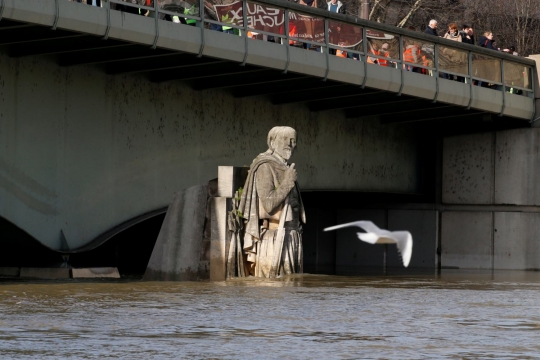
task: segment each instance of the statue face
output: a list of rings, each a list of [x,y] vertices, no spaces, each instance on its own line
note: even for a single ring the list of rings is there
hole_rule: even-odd
[[[272,147],[275,153],[276,153],[286,161],[291,158],[296,147],[296,134],[290,131],[286,131],[276,137],[272,142]]]

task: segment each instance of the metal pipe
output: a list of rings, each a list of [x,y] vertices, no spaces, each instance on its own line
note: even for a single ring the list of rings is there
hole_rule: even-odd
[[[366,84],[368,75],[367,66],[367,55],[368,51],[367,38],[367,29],[364,27],[362,30],[363,59],[364,73],[364,78],[362,83],[361,86],[362,89],[365,89]]]
[[[534,123],[536,115],[536,108],[535,104],[536,100],[535,96],[535,83],[534,79],[536,78],[534,75],[534,70],[536,69],[530,68],[529,67],[528,75],[528,79],[531,84],[531,88],[532,98],[533,99],[532,104],[532,111],[531,124]]]
[[[326,70],[325,75],[322,81],[326,81],[328,77],[329,69],[329,55],[330,57],[329,50],[329,45],[330,47],[329,38],[329,27],[328,20],[326,17],[324,20],[324,27],[325,35],[324,35],[326,54]]]
[[[290,63],[290,54],[289,33],[289,10],[285,8],[284,14],[285,42],[287,59],[285,69],[283,70],[283,74],[285,74],[288,72],[288,68]]]
[[[154,0],[154,5],[155,25],[155,36],[153,44],[151,48],[154,49],[156,49],[159,37],[159,9],[158,0]]]
[[[470,110],[472,104],[473,98],[473,83],[472,64],[472,53],[470,50],[468,53],[468,72],[470,85],[469,83],[470,95],[470,97],[469,102],[467,108],[467,110]]]
[[[107,20],[106,30],[104,36],[103,35],[103,40],[108,40],[111,26],[111,18],[110,20],[111,12],[111,2],[109,1],[107,1],[107,5],[108,4],[106,8]]]
[[[203,52],[205,45],[205,38],[204,17],[204,0],[199,0],[199,15],[201,19],[199,23],[201,30],[201,45],[197,57],[201,58],[203,56]]]
[[[53,23],[52,30],[56,30],[59,18],[59,0],[55,0],[55,18]]]
[[[246,64],[247,59],[248,55],[248,30],[247,9],[247,0],[242,1],[243,20],[243,24],[244,38],[245,51],[243,60],[241,64],[241,66],[245,66]]]
[[[439,63],[438,44],[434,44],[434,53],[435,71],[435,75],[436,89],[434,98],[432,102],[432,103],[436,103],[438,99],[439,93],[439,80],[440,82],[439,73]]]
[[[404,85],[404,74],[405,68],[403,52],[404,50],[403,38],[400,34],[399,39],[399,57],[401,61],[400,63],[401,77],[401,82],[399,90],[397,96],[401,96]]]
[[[501,72],[502,92],[502,102],[501,111],[498,116],[502,117],[504,115],[504,111],[506,106],[506,91],[505,80],[504,63],[504,59],[502,59],[500,60]]]
[[[0,21],[2,20],[4,8],[5,6],[5,1],[7,0],[0,0]]]

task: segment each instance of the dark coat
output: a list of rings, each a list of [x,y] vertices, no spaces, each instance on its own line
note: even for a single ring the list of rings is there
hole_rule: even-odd
[[[429,26],[428,25],[424,32],[425,33],[431,35],[438,36],[436,29],[434,29]]]
[[[462,43],[466,43],[474,45],[474,38],[472,37],[468,38],[466,33],[462,31],[460,31],[460,35],[462,40]]]
[[[484,36],[480,36],[478,40],[478,44],[476,45],[483,47],[494,50],[498,51],[498,49],[493,46],[493,41],[488,39]]]

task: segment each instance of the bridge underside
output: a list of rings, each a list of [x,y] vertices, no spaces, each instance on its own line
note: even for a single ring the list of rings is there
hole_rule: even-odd
[[[274,105],[301,104],[312,112],[331,111],[343,112],[347,118],[377,117],[381,124],[404,123],[420,123],[421,130],[443,134],[468,133],[496,129],[528,127],[529,122],[476,109],[467,109],[462,106],[453,105],[403,94],[399,96],[394,92],[353,85],[329,79],[324,82],[320,77],[262,67],[206,56],[199,57],[193,54],[161,48],[153,49],[149,46],[113,39],[105,40],[101,37],[26,23],[3,19],[0,23],[0,52],[15,58],[46,56],[52,58],[61,67],[94,66],[110,76],[132,74],[154,83],[185,82],[195,91],[221,89],[232,94],[236,98],[265,97]]]

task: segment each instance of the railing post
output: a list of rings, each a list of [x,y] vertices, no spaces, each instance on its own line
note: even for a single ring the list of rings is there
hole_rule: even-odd
[[[111,5],[110,0],[105,0],[107,3],[106,9],[107,21],[106,29],[105,33],[103,37],[103,40],[108,40],[111,26],[111,18],[110,20],[111,12]]]
[[[469,102],[467,108],[467,110],[470,110],[473,99],[473,78],[472,61],[473,53],[470,51],[468,51],[468,72],[470,85],[469,83],[470,95],[470,97]]]
[[[406,65],[405,64],[403,55],[404,47],[403,40],[403,36],[399,34],[399,56],[400,62],[401,78],[401,82],[399,90],[397,96],[401,96],[404,85],[404,73]]]
[[[325,33],[324,36],[326,51],[326,70],[325,75],[322,81],[326,81],[328,77],[329,69],[329,61],[330,63],[329,56],[330,56],[329,51],[329,45],[330,47],[329,38],[329,29],[328,18],[324,18],[324,29]]]
[[[56,30],[57,29],[57,25],[59,20],[59,0],[55,0],[55,18],[53,23],[52,30]],[[3,2],[2,4],[2,13],[3,11]]]
[[[503,116],[506,105],[506,91],[505,80],[504,63],[504,59],[500,59],[501,73],[502,93],[502,104],[501,111],[499,114],[500,118],[501,117]]]
[[[201,20],[200,21],[198,25],[200,26],[201,32],[201,45],[199,50],[199,54],[197,55],[200,59],[203,55],[203,51],[205,46],[205,40],[204,13],[204,0],[199,0],[199,16]]]
[[[535,99],[535,83],[534,78],[535,80],[534,73],[534,68],[530,67],[526,67],[529,69],[528,73],[529,81],[531,84],[531,90],[532,94],[532,98]],[[530,97],[531,97],[531,96],[527,96]]]
[[[243,15],[242,13],[243,21],[243,26],[245,46],[245,52],[243,60],[241,64],[241,66],[245,66],[246,64],[248,53],[248,30],[247,9],[247,0],[243,0],[242,3],[242,9]]]
[[[434,45],[434,55],[435,71],[435,75],[436,89],[434,98],[432,102],[432,103],[436,103],[438,99],[439,93],[439,56],[438,49],[439,51],[438,45],[436,42]]]
[[[529,76],[529,81],[531,84],[531,91],[533,92],[529,92],[529,98],[532,97],[532,102],[533,106],[532,110],[531,124],[535,122],[536,116],[536,102],[535,85],[534,87],[535,80],[537,76],[534,72],[536,71],[536,67],[530,67],[528,72]],[[530,93],[531,94],[533,95],[531,97]]]
[[[363,27],[362,35],[363,55],[364,76],[363,82],[362,83],[360,88],[365,89],[366,84],[368,75],[367,66],[368,49],[367,38],[367,28]]]
[[[155,38],[153,44],[151,48],[154,49],[156,49],[159,37],[159,6],[158,1],[160,0],[153,0],[154,5],[155,25]]]
[[[289,39],[289,10],[285,8],[284,13],[284,24],[285,40],[286,52],[287,58],[286,65],[283,71],[283,74],[286,74],[288,72],[288,68],[290,63],[290,51],[289,46],[290,48]]]

